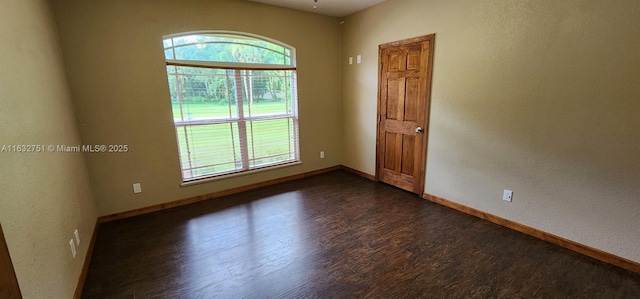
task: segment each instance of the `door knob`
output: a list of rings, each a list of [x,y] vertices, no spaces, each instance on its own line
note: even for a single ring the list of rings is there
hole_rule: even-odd
[[[420,133],[424,130],[420,127],[417,127],[415,130],[416,133]]]

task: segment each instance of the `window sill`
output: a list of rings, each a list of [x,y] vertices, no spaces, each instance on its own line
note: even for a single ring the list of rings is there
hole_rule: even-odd
[[[303,163],[300,161],[295,162],[291,162],[289,163],[272,166],[246,171],[210,177],[203,178],[181,183],[179,187],[185,187],[213,182],[218,181],[249,175],[267,171],[290,167],[300,165]]]

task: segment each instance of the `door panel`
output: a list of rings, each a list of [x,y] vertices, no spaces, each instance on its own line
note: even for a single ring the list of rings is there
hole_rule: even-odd
[[[380,67],[378,108],[379,118],[377,140],[377,167],[376,174],[379,180],[418,194],[423,193],[424,183],[424,174],[426,159],[426,148],[431,78],[431,71],[434,35],[422,37],[381,45],[379,52]]]
[[[408,175],[413,175],[415,167],[414,166],[414,154],[411,149],[415,148],[415,136],[405,135],[403,140],[403,144],[402,148],[403,148],[402,160],[401,173]]]
[[[406,89],[405,114],[405,121],[417,121],[418,113],[419,91],[418,93],[419,87],[419,78],[407,78]]]
[[[389,80],[387,84],[387,106],[386,104],[387,118],[390,119],[399,119],[398,111],[399,91],[401,83],[399,80]]]
[[[410,50],[410,51],[407,55],[407,69],[410,70],[419,70],[421,65],[420,64],[420,56],[421,48],[417,48]]]
[[[395,161],[396,153],[395,155],[396,143],[396,135],[398,134],[392,133],[386,133],[386,139],[385,137],[386,147],[388,149],[385,153],[385,168],[388,169],[394,169],[395,167]]]

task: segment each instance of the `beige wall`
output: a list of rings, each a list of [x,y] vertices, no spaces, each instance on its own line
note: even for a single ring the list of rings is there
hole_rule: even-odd
[[[375,135],[377,48],[378,44],[436,32],[431,114],[425,192],[469,206],[640,262],[640,235],[637,228],[640,218],[640,57],[640,21],[640,2],[635,0],[619,1],[509,1],[505,0],[461,1],[391,0],[346,18],[342,39],[344,121],[343,152],[345,164],[371,174],[375,173]],[[363,65],[346,66],[347,57],[363,54]],[[513,203],[500,201],[505,187],[514,190]]]
[[[114,213],[190,197],[253,183],[337,165],[341,162],[341,143],[340,38],[338,21],[333,18],[241,1],[192,0],[184,1],[156,0],[141,1],[119,0],[56,0],[53,4],[83,142],[87,144],[128,144],[130,153],[86,155],[100,215]],[[175,133],[173,125],[162,43],[163,35],[197,30],[225,30],[249,32],[279,40],[297,48],[300,131],[302,165],[199,185],[181,188],[181,182]],[[142,194],[132,194],[132,183],[142,183]],[[326,151],[326,158],[321,160],[318,153],[322,150]]]
[[[14,153],[0,152],[0,219],[21,290],[24,298],[71,298],[75,290],[97,215],[91,192],[85,161],[82,154],[48,153]],[[0,77],[0,121],[2,128],[0,135],[0,145],[25,144],[79,144],[80,141],[63,67],[56,30],[46,1],[32,0],[1,0],[0,6],[0,63],[2,70]],[[77,227],[81,235],[81,242],[78,255],[73,260],[68,243]]]

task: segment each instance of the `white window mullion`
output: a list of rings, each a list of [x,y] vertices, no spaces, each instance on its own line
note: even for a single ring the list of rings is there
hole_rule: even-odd
[[[242,168],[244,170],[248,170],[249,166],[248,159],[249,161],[248,148],[248,144],[246,126],[243,103],[243,99],[242,95],[243,91],[243,81],[241,75],[241,70],[236,69],[234,72],[235,85],[236,97],[236,103],[238,116],[239,122],[238,120],[239,137],[241,154]]]
[[[227,103],[229,115],[228,115],[230,119],[234,118],[232,110],[233,109],[231,103],[231,94],[229,86],[230,83],[231,85],[231,80],[229,77],[229,70],[225,70],[225,84],[224,84],[227,97]],[[234,169],[237,169],[238,161],[238,154],[236,150],[235,138],[235,134],[233,124],[235,123],[229,123],[233,150]],[[242,165],[242,161],[240,161],[240,165]]]
[[[237,169],[238,162],[236,149],[235,140],[235,134],[233,126],[233,122],[229,124],[230,128],[231,140],[232,144],[233,154],[234,168]]]

